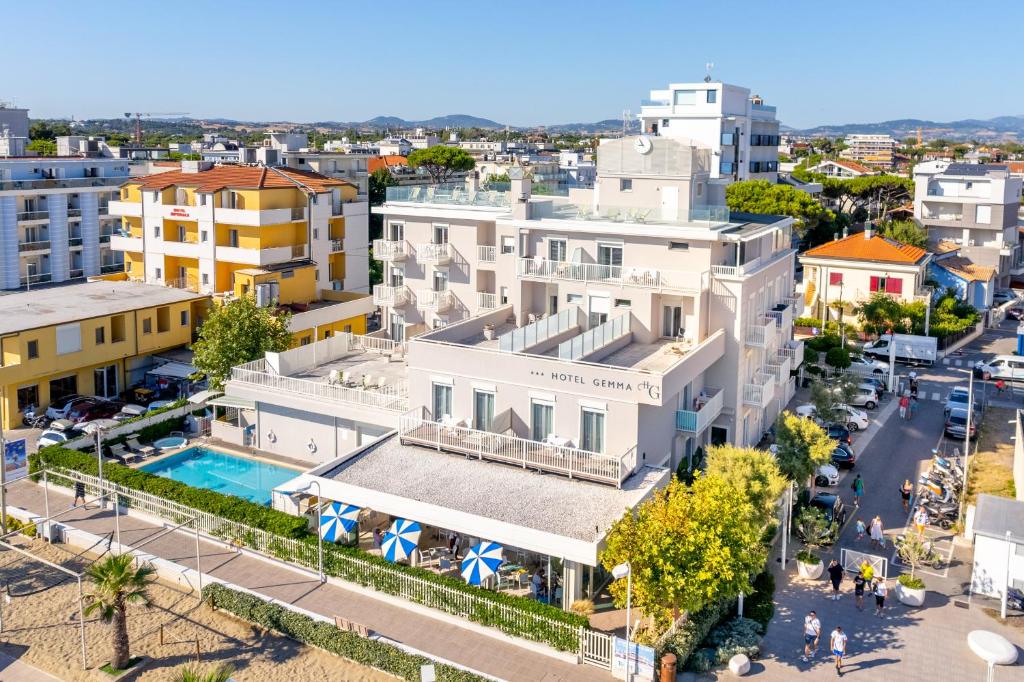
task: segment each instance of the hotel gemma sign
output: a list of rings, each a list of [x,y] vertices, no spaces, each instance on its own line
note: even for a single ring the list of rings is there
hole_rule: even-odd
[[[530,370],[530,377],[542,380],[548,385],[571,391],[575,389],[581,391],[587,389],[604,397],[622,400],[632,400],[637,402],[661,404],[661,382],[647,377],[632,376],[614,377],[600,376],[559,369],[545,369],[543,370]]]

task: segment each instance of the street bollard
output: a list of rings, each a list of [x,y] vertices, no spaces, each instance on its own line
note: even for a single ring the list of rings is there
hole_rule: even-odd
[[[661,656],[660,671],[660,682],[675,682],[676,678],[677,658],[675,654],[670,653],[666,653]]]

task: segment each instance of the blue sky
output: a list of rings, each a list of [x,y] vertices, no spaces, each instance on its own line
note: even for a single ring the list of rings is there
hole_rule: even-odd
[[[844,3],[822,1],[644,2],[502,0],[498,2],[379,2],[147,1],[58,2],[5,2],[5,36],[0,45],[0,98],[31,108],[32,117],[115,117],[126,111],[187,112],[196,117],[223,117],[247,120],[363,120],[380,114],[415,119],[465,112],[514,125],[584,122],[620,117],[624,108],[636,113],[650,89],[703,78],[705,62],[715,62],[715,78],[749,87],[777,107],[781,121],[794,127],[903,118],[948,120],[1024,113],[1019,34],[1024,22],[1024,2],[1001,2],[984,15],[993,22],[969,21],[962,2],[916,0]]]

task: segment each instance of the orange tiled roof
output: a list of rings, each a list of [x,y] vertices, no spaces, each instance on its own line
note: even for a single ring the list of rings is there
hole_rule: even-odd
[[[160,190],[173,186],[195,187],[199,192],[212,192],[227,188],[253,189],[296,188],[298,182],[318,192],[327,192],[330,187],[352,185],[344,180],[333,179],[315,172],[286,168],[269,169],[261,166],[222,165],[198,172],[169,171],[129,180],[128,184],[139,184],[141,189]]]
[[[960,250],[960,245],[955,242],[950,240],[942,239],[937,242],[934,249],[937,254],[942,254],[951,253]]]
[[[1024,161],[1009,161],[1005,163],[1008,167],[1011,174],[1024,174]]]
[[[408,166],[408,161],[406,157],[398,155],[385,155],[383,156],[373,156],[368,159],[368,172],[373,174],[376,170],[399,166]]]
[[[835,160],[828,160],[838,165],[844,167],[852,171],[864,174],[873,174],[877,171],[872,168],[850,160],[842,159],[837,159]]]
[[[927,254],[924,249],[904,244],[876,235],[867,240],[862,232],[844,238],[832,241],[809,250],[803,256],[845,260],[876,261],[892,263],[913,264],[919,263]]]
[[[976,264],[967,258],[959,256],[955,256],[935,261],[937,265],[968,281],[978,281],[985,282],[991,280],[995,272],[995,268]]]

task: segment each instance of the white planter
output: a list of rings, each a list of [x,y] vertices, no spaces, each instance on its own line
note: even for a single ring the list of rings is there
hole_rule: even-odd
[[[824,565],[822,560],[815,564],[807,564],[797,560],[798,573],[801,577],[809,579],[817,579],[824,573]]]
[[[918,607],[923,605],[926,597],[926,588],[916,589],[909,589],[897,581],[896,588],[896,592],[898,600],[905,605]]]

